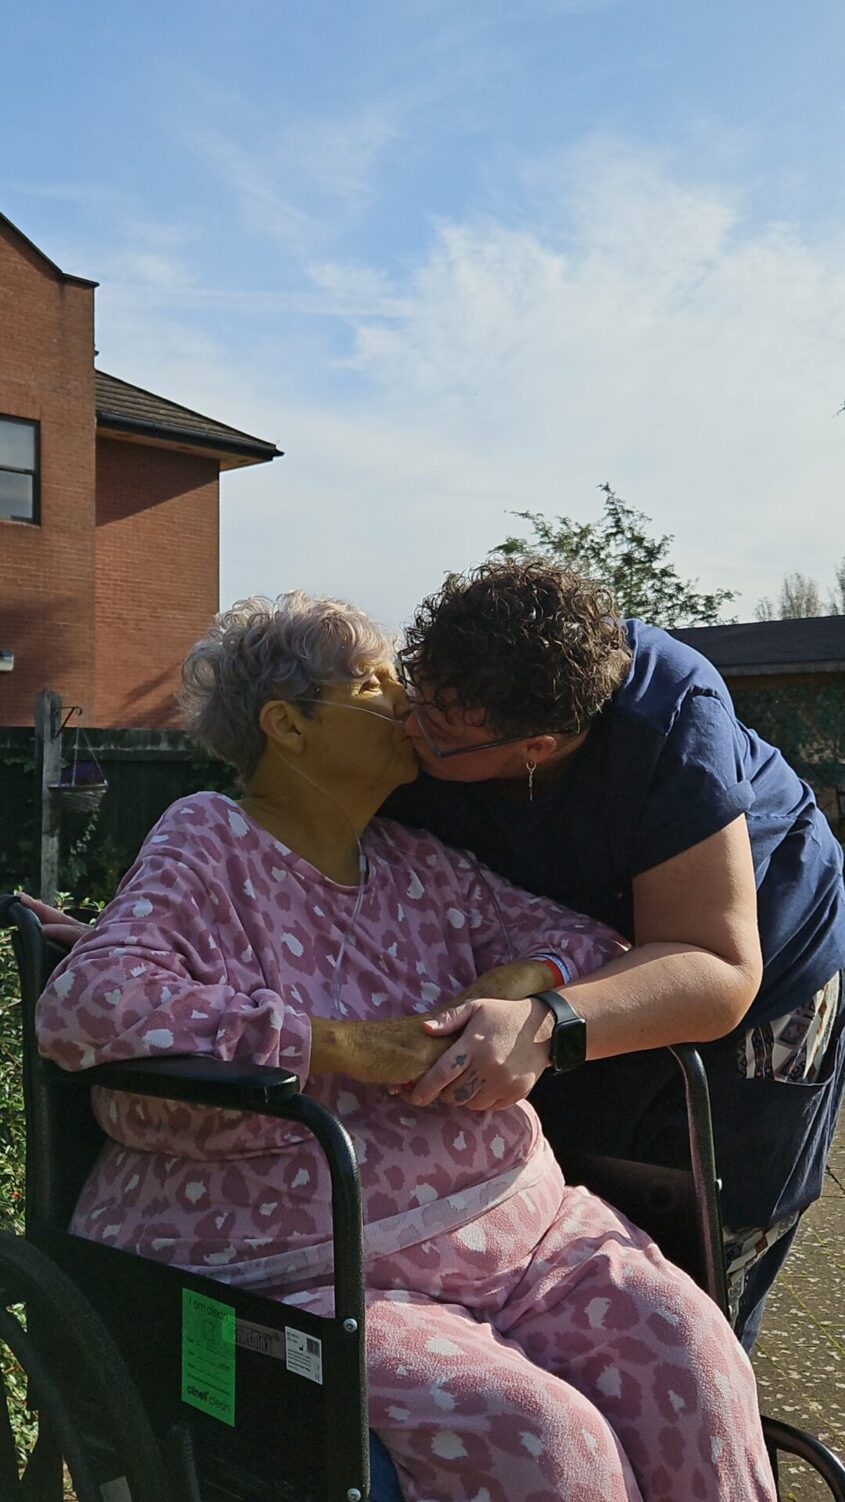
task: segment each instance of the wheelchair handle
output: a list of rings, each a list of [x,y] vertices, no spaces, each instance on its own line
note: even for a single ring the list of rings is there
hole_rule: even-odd
[[[695,1209],[703,1255],[706,1291],[728,1318],[729,1310],[725,1268],[720,1195],[721,1183],[717,1174],[708,1082],[701,1056],[693,1045],[679,1044],[668,1047],[683,1075],[686,1104],[692,1173],[695,1190]]]

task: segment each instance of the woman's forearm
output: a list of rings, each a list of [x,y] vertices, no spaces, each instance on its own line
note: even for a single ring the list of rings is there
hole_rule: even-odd
[[[637,947],[590,976],[560,988],[587,1022],[587,1056],[590,1060],[683,1042],[703,1042],[723,1036],[736,1026],[749,1007],[759,984],[759,967],[750,960],[747,967],[691,945],[657,942]],[[440,1096],[448,1103],[460,1104],[467,1100],[471,1109],[501,1108],[525,1097],[548,1066],[552,1018],[542,1002],[527,996],[524,1000],[493,997],[460,1002],[423,1022],[426,1028],[452,1044],[435,1066],[419,1079],[408,1097],[415,1105],[427,1105]]]
[[[704,949],[678,943],[655,943],[638,946],[589,976],[565,987],[565,993],[587,1022],[587,1057],[593,1059],[681,1042],[706,1042],[726,1035],[742,1020],[759,988],[759,970],[753,962],[744,967]]]
[[[448,1045],[448,1040],[433,1038],[422,1029],[422,1017],[412,1016],[381,1021],[347,1022],[315,1017],[311,1018],[311,1074],[339,1073],[365,1083],[402,1084],[415,1079],[432,1065]]]
[[[350,1024],[317,1017],[311,1017],[311,1041],[310,1074],[315,1075],[327,1073],[349,1073],[354,1054]]]

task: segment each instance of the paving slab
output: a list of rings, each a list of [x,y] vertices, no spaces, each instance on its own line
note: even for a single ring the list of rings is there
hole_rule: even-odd
[[[845,1115],[839,1122],[821,1198],[805,1215],[789,1257],[770,1294],[753,1359],[762,1411],[810,1430],[845,1458]],[[781,1466],[781,1495],[784,1502],[821,1502],[831,1494],[801,1463],[784,1461]]]

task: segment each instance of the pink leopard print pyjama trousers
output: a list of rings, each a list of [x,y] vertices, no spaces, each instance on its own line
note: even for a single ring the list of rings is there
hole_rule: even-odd
[[[667,1262],[651,1240],[613,1209],[583,1189],[544,1184],[515,1197],[454,1233],[367,1264],[370,1422],[395,1458],[404,1495],[412,1502],[770,1502],[776,1493],[760,1429],[754,1377],[748,1360],[716,1306],[686,1275]],[[547,1219],[547,1231],[528,1257],[507,1267],[502,1247],[525,1244],[525,1220]],[[331,1309],[331,1292],[323,1287],[296,1299],[319,1313]]]

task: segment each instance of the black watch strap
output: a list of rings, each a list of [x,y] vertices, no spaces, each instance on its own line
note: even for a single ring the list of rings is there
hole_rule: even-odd
[[[586,1062],[586,1023],[565,996],[556,991],[548,990],[531,994],[532,998],[541,1001],[551,1012],[555,1020],[550,1047],[550,1063],[555,1072],[564,1072]]]

